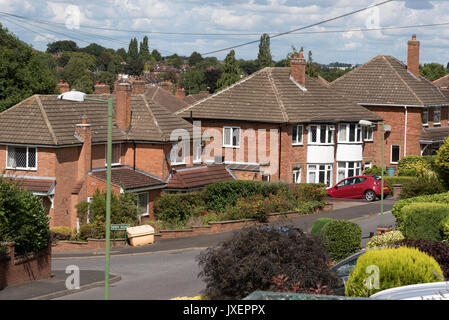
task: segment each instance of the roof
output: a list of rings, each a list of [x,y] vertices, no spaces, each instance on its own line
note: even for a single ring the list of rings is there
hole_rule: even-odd
[[[420,139],[421,143],[425,143],[440,142],[444,141],[448,136],[449,138],[449,127],[434,127],[432,128],[424,128],[421,134]]]
[[[168,181],[167,188],[170,189],[185,189],[200,188],[205,186],[209,184],[221,181],[234,180],[235,178],[230,171],[226,169],[225,165],[221,164],[217,164],[219,165],[214,165],[184,168],[177,170],[173,170],[172,174]]]
[[[204,94],[198,93],[200,94],[192,94],[188,95],[181,99],[189,105],[201,100],[202,100],[208,97],[210,95],[208,94]]]
[[[50,195],[52,190],[54,189],[56,178],[46,178],[34,177],[30,178],[15,176],[17,177],[5,175],[5,177],[17,183],[21,187],[31,192],[37,193],[41,193]]]
[[[449,104],[448,100],[441,92],[439,88],[422,76],[416,76],[408,70],[406,65],[392,56],[378,55],[361,66],[351,71],[330,83],[330,87],[359,103],[364,104],[392,104],[421,106],[444,105]]]
[[[172,94],[166,90],[159,86],[154,86],[146,89],[145,94],[148,100],[160,105],[164,107],[169,111],[173,113],[189,105],[186,102]]]
[[[268,67],[254,73],[232,85],[175,113],[188,119],[192,111],[192,118],[199,119],[215,119],[249,121],[271,123],[288,123],[322,121],[358,121],[362,119],[377,121],[382,119],[378,116],[340,94],[336,91],[327,87],[317,78],[306,76],[306,91],[302,90],[299,86],[290,76],[290,67]]]
[[[76,125],[80,123],[83,115],[87,115],[87,121],[92,127],[92,143],[107,141],[107,103],[87,100],[83,102],[75,102],[57,99],[57,95],[34,95],[1,113],[0,114],[0,142],[7,143],[30,144],[61,146],[80,144],[80,140],[74,136]],[[179,128],[192,132],[192,124],[173,114],[159,104],[147,99],[144,95],[134,94],[131,100],[132,118],[130,132],[124,132],[115,125],[115,115],[113,119],[112,140],[117,141],[139,141],[166,142],[170,141],[170,135],[173,130]],[[101,95],[86,95],[92,97],[113,100],[114,112],[115,110],[116,94],[105,94]]]
[[[433,85],[434,84],[440,88],[448,88],[449,86],[449,74],[446,75],[440,78],[433,81]]]
[[[116,186],[122,187],[126,190],[132,191],[133,189],[150,188],[162,188],[166,186],[166,183],[160,178],[140,170],[135,170],[129,167],[125,166],[119,167],[111,167],[111,183]],[[88,174],[103,181],[107,181],[107,169],[95,169]]]

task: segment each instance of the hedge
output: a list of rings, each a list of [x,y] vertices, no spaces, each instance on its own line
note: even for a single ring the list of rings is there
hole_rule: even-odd
[[[404,236],[401,231],[390,231],[392,232],[387,232],[380,235],[373,236],[368,242],[366,245],[366,248],[369,248],[381,246],[390,246],[395,244],[395,243],[404,239]]]
[[[154,202],[154,214],[158,219],[175,223],[184,223],[194,214],[195,208],[200,208],[200,210],[204,211],[205,203],[205,192],[194,192],[192,193],[162,193],[160,197]]]
[[[403,226],[404,237],[417,240],[422,239],[432,241],[441,241],[443,238],[440,232],[440,225],[443,220],[449,216],[449,205],[438,203],[413,203],[403,207],[402,212],[404,221]]]
[[[317,235],[321,234],[322,230],[326,224],[332,221],[334,221],[334,219],[330,218],[319,218],[315,220],[311,228],[310,234],[311,233]]]
[[[333,260],[339,261],[355,253],[361,249],[361,241],[362,231],[360,226],[354,222],[342,220],[335,220],[327,223],[322,229],[322,233],[328,253]]]
[[[435,156],[428,155],[426,156],[408,155],[410,156],[403,157],[398,163],[398,176],[425,176],[427,171],[432,169],[434,165],[435,160]]]
[[[402,230],[403,220],[402,208],[407,205],[412,203],[419,202],[427,202],[449,204],[449,192],[445,192],[445,193],[429,195],[420,196],[401,200],[397,202],[393,205],[392,212],[396,219],[396,230]]]
[[[345,293],[347,296],[368,297],[380,291],[395,287],[422,283],[437,282],[444,280],[437,275],[443,275],[443,271],[435,259],[415,248],[401,247],[395,248],[372,249],[360,256],[354,269],[351,273],[346,284]],[[378,276],[378,281],[375,281],[376,275]]]

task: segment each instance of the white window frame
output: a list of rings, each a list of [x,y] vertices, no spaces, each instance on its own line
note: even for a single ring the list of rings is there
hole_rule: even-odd
[[[93,199],[93,197],[87,197],[88,207],[86,221],[86,223],[90,223],[90,204],[92,203]]]
[[[441,107],[436,107],[434,108],[433,117],[433,124],[436,125],[440,125],[441,123]],[[435,122],[435,118],[438,113],[438,120],[439,121]]]
[[[362,129],[362,135],[363,141],[371,142],[373,141],[374,129],[372,126],[363,126]],[[369,135],[369,137],[366,136]]]
[[[301,167],[295,167],[294,169],[293,167],[292,174],[293,182],[294,184],[298,184],[301,183]]]
[[[308,144],[311,145],[334,145],[334,138],[335,126],[333,125],[316,124],[312,124],[308,126]],[[325,126],[325,131],[326,135],[324,143],[320,142],[321,140],[321,127]],[[316,133],[316,142],[312,142],[312,127],[316,127],[317,132]],[[329,142],[329,135],[331,138],[331,142]]]
[[[36,171],[38,167],[38,149],[39,148],[30,146],[12,145],[7,145],[6,156],[6,169],[17,170],[19,170]],[[10,148],[26,148],[26,167],[13,167],[9,166],[9,161],[8,161],[10,150]],[[33,167],[29,167],[28,163],[29,161],[29,149],[35,149],[35,166]]]
[[[344,179],[354,176],[360,176],[362,173],[362,168],[361,161],[338,161],[337,164],[337,178],[338,182]],[[354,175],[349,176],[349,170],[351,169],[354,171]],[[344,177],[340,179],[340,172],[344,172]],[[353,168],[348,168],[350,163],[354,163],[354,164]],[[344,168],[340,168],[340,164],[344,164]],[[358,169],[358,174],[357,172]]]
[[[137,206],[139,209],[140,205],[140,197],[141,195],[145,195],[146,197],[146,203],[147,203],[145,212],[140,215],[142,217],[150,216],[149,215],[149,196],[148,192],[140,192],[142,193],[137,193],[138,201]]]
[[[121,164],[121,143],[112,143],[111,161],[111,166],[117,166]],[[118,144],[118,149],[119,149],[118,153],[119,155],[118,160],[119,160],[118,162],[114,162],[114,148],[117,147]],[[105,146],[105,166],[107,166],[107,143]]]
[[[173,144],[172,147],[170,154],[171,165],[182,165],[186,164],[186,150],[185,141],[181,141]],[[182,160],[178,162],[178,150],[182,143],[185,146],[182,146],[182,156],[181,158]],[[176,156],[172,156],[175,155],[176,153]]]
[[[270,174],[262,174],[262,181],[266,181],[269,182],[270,180]],[[267,180],[264,180],[264,176],[266,179]]]
[[[364,170],[371,168],[372,168],[372,162],[370,161],[366,162],[364,164]]]
[[[391,145],[390,150],[390,163],[393,164],[398,164],[398,163],[401,158],[400,159],[401,151],[401,146],[399,145]],[[399,158],[397,162],[393,162],[392,155],[393,157],[393,147],[399,147]]]
[[[428,118],[429,112],[428,108],[424,108],[422,111],[422,125],[424,126],[428,126]],[[424,119],[424,114],[425,116],[426,121],[424,122],[423,123]]]
[[[201,141],[195,141],[194,139],[193,146],[193,163],[201,163],[202,161],[202,153],[203,149]]]
[[[359,124],[349,123],[340,123],[338,127],[338,142],[341,143],[351,143],[356,144],[361,143],[363,139],[361,126]],[[349,141],[350,135],[350,125],[355,125],[355,131],[354,135],[355,139],[354,141]],[[345,136],[343,137],[341,133],[341,130],[344,125],[345,129]],[[360,140],[357,140],[358,135],[360,138]]]
[[[241,128],[236,126],[224,126],[223,129],[223,147],[228,148],[240,148],[240,144]],[[225,142],[226,134],[225,135],[226,129],[231,129],[230,144],[226,144]],[[237,144],[235,146],[233,143],[234,130],[238,130],[237,140]]]
[[[303,125],[293,125],[292,128],[292,145],[303,145],[303,141],[304,127]],[[293,130],[296,126],[296,140],[293,134],[294,132],[294,130]],[[300,129],[301,134],[298,134],[299,132]]]
[[[319,172],[324,170],[320,170],[320,166],[325,166],[324,173],[325,171],[325,182],[324,182],[329,188],[332,184],[333,178],[333,164],[308,164],[307,167],[307,183],[320,183],[319,180]],[[315,181],[310,181],[310,174],[311,172],[315,172]],[[327,172],[331,172],[330,173],[329,181],[327,178]],[[312,171],[311,166],[315,166],[316,168]]]

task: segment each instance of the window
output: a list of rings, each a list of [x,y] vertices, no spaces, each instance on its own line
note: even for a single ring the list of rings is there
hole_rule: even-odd
[[[116,143],[112,144],[111,163],[111,165],[120,165],[121,151],[121,144],[119,143]],[[107,144],[105,150],[106,150],[105,161],[105,167],[107,164]]]
[[[426,108],[424,108],[422,112],[422,124],[426,126],[428,125],[428,109]]]
[[[310,183],[323,183],[330,187],[332,182],[332,165],[330,164],[322,164],[324,165],[316,164],[310,164],[309,166],[308,164],[308,169],[307,182]]]
[[[143,216],[148,216],[149,212],[148,214],[148,192],[144,192],[146,193],[141,193],[137,194],[138,198],[138,206],[137,204],[139,214]]]
[[[361,142],[361,126],[357,124],[353,123],[354,124],[340,124],[339,127],[338,141],[341,142]],[[371,132],[371,139],[372,137],[372,130]]]
[[[224,127],[223,130],[223,147],[233,147],[237,148],[239,147],[240,133],[240,128],[238,127]]]
[[[270,175],[268,174],[262,174],[262,181],[268,181],[269,183],[270,179]]]
[[[391,148],[391,161],[389,161],[393,164],[397,164],[400,158],[400,146],[398,145],[392,145]]]
[[[185,144],[186,143],[180,142],[176,144],[173,144],[170,156],[170,160],[172,165],[185,164]]]
[[[301,181],[301,168],[297,167],[299,168],[294,168],[293,171],[293,183],[300,183]]]
[[[364,166],[364,170],[369,169],[367,168],[372,168],[372,162],[365,162]]]
[[[33,170],[37,169],[37,148],[33,147],[21,147],[7,146],[7,169],[16,169]]]
[[[303,126],[301,125],[293,125],[292,128],[292,144],[295,145],[302,145],[303,143],[302,136],[303,138]]]
[[[363,126],[363,140],[366,141],[373,141],[373,127],[369,126]]]
[[[309,128],[309,136],[308,143],[311,144],[333,144],[334,141],[333,136],[334,130],[335,130],[333,125],[310,125]]]
[[[361,175],[361,162],[338,162],[338,181],[342,180],[349,177]]]
[[[194,141],[193,144],[194,153],[194,157],[193,162],[196,163],[201,163],[202,159],[202,145],[200,141]]]
[[[439,107],[435,107],[433,117],[433,124],[435,125],[439,125],[441,121],[441,108]]]
[[[90,204],[92,203],[93,199],[93,197],[89,197],[87,198],[88,206],[88,207],[86,219],[86,223],[90,223]]]

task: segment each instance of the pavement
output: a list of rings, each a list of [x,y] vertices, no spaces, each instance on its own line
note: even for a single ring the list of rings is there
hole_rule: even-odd
[[[104,286],[104,272],[97,270],[80,270],[80,289],[68,290],[66,286],[66,279],[71,274],[66,274],[64,270],[53,270],[51,279],[36,281],[21,285],[10,286],[0,291],[0,300],[43,300],[52,299],[96,287]],[[362,245],[366,244],[370,236],[370,232],[375,232],[376,227],[380,220],[380,201],[369,203],[363,200],[329,199],[334,205],[334,209],[330,211],[323,211],[315,214],[292,218],[285,217],[272,224],[277,225],[288,225],[298,227],[307,232],[309,231],[313,223],[317,218],[328,217],[338,220],[351,220],[362,225]],[[137,247],[121,247],[111,248],[110,255],[136,255],[158,253],[173,253],[196,249],[206,249],[230,238],[235,231],[222,232],[224,233],[200,235],[189,237],[165,239],[156,240],[154,244]],[[84,259],[105,256],[105,249],[99,250],[90,250],[59,252],[52,254],[52,260]],[[395,201],[387,198],[384,202],[384,224],[395,224],[390,211]],[[110,274],[110,284],[121,280],[120,275]]]

